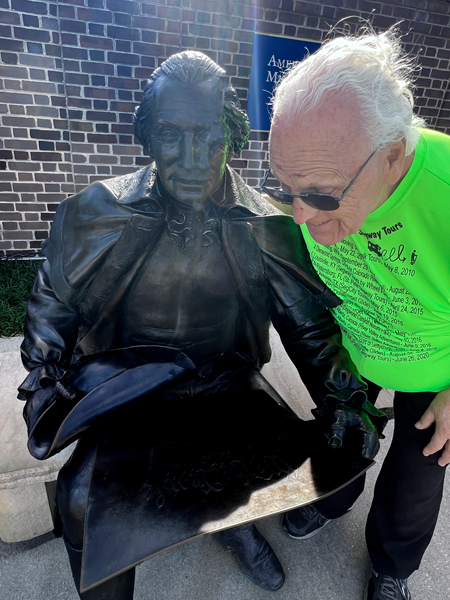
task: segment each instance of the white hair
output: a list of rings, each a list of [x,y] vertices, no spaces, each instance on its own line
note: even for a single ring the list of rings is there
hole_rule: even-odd
[[[374,148],[381,148],[405,138],[406,142],[406,156],[412,152],[420,136],[418,128],[425,126],[425,121],[413,113],[414,101],[412,92],[415,67],[415,60],[403,53],[397,26],[395,26],[384,33],[377,34],[372,31],[356,36],[343,36],[325,42],[320,49],[292,67],[282,78],[275,91],[271,102],[274,116],[284,112],[295,116],[300,110],[303,114],[318,106],[328,91],[347,93],[355,102],[355,108],[359,108],[359,115],[369,143]]]

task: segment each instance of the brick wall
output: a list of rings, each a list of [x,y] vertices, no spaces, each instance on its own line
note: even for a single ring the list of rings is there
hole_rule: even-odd
[[[225,68],[246,108],[254,31],[313,41],[321,41],[334,23],[349,15],[360,15],[371,20],[376,29],[385,29],[402,18],[407,49],[419,54],[422,70],[417,89],[419,112],[433,127],[450,132],[450,96],[448,91],[450,51],[450,1],[402,0],[370,2],[366,0],[169,0],[154,2],[126,0],[0,0],[0,218],[2,225],[0,236],[0,255],[39,249],[47,235],[55,210],[62,199],[96,180],[127,173],[149,162],[133,138],[132,113],[141,96],[141,91],[152,70],[173,53],[186,49],[200,49]],[[252,186],[257,184],[267,163],[267,134],[253,132],[247,146],[233,165]]]

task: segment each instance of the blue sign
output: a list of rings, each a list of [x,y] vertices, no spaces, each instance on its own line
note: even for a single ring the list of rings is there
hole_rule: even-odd
[[[270,131],[270,116],[268,104],[275,86],[281,78],[285,70],[303,58],[308,53],[312,53],[320,47],[319,43],[300,40],[296,39],[265,35],[254,33],[254,41],[247,112],[252,130],[261,131]]]

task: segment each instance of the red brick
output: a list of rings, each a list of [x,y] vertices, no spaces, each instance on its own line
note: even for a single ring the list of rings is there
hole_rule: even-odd
[[[47,7],[47,3],[24,0],[11,0],[11,8],[16,11],[20,12],[44,15],[48,14]]]
[[[277,34],[281,34],[282,32],[282,28],[283,26],[281,24],[275,23],[258,22],[257,27],[259,32],[266,33]]]
[[[107,25],[107,33],[111,38],[124,40],[135,41],[140,39],[140,34],[139,29],[132,28],[128,27],[120,27],[111,25]]]
[[[81,34],[86,33],[86,23],[82,21],[78,20],[72,20],[62,19],[60,22],[60,28],[61,32],[66,32],[79,33]]]
[[[134,65],[138,65],[140,60],[139,56],[133,53],[128,53],[108,52],[108,61],[115,64]],[[111,73],[106,73],[109,74]]]
[[[246,29],[251,31],[255,31],[257,27],[257,21],[250,19],[243,19],[242,27],[244,30]]]
[[[0,50],[7,50],[13,52],[22,52],[24,48],[24,45],[22,41],[9,39],[4,39],[0,38]]]
[[[68,47],[66,46],[62,48],[62,54],[64,58],[73,59],[78,59],[85,60],[88,58],[88,54],[87,50],[81,48],[75,47]]]
[[[171,33],[166,33],[160,32],[158,35],[158,40],[159,44],[170,45],[174,45],[179,46],[181,41],[181,37],[179,34]],[[166,54],[168,54],[167,51]]]
[[[203,25],[195,23],[189,24],[189,30],[190,34],[195,36],[211,38],[228,39],[232,39],[233,35],[233,31],[231,28],[223,27],[215,27],[207,25]]]
[[[106,0],[106,8],[112,11],[123,12],[125,7],[124,4],[124,0]],[[139,14],[139,2],[132,0],[128,0],[126,4],[126,12],[133,14]]]
[[[85,74],[75,73],[66,73],[66,84],[70,84],[87,85],[90,83],[89,76]],[[64,106],[64,104],[61,105]]]
[[[180,20],[182,14],[180,8],[176,7],[163,6],[159,5],[157,8],[157,16],[165,19],[174,20]]]
[[[75,19],[75,7],[73,6],[66,5],[62,4],[58,4],[57,8],[58,16],[61,18],[71,19]]]
[[[239,48],[237,42],[230,41],[226,40],[214,39],[211,42],[211,48],[214,49],[226,52],[234,53],[238,52]]]
[[[80,36],[80,45],[83,47],[92,48],[96,48],[108,50],[113,50],[113,43],[112,39],[106,38],[87,36]]]
[[[103,62],[95,62],[89,61],[91,62],[82,62],[81,66],[83,73],[97,74],[108,75],[114,75],[114,69],[113,65]],[[88,80],[85,85],[90,83]]]
[[[30,29],[19,27],[14,27],[14,36],[19,39],[32,41],[45,42],[50,42],[50,36],[49,32],[44,30]]]
[[[8,11],[0,11],[0,23],[6,24],[19,25],[20,25],[20,17],[17,13]]]
[[[22,220],[22,216],[20,213],[16,212],[2,212],[1,215],[2,219],[6,221],[20,221]],[[3,235],[5,239],[14,239],[14,236],[12,237],[7,238],[5,233],[4,231]]]
[[[78,18],[84,21],[92,22],[97,23],[106,23],[104,24],[112,23],[112,15],[110,11],[104,10],[88,9],[79,7],[77,10],[77,14]]]
[[[133,79],[129,78],[108,77],[108,85],[114,88],[135,89],[139,89],[139,82]]]

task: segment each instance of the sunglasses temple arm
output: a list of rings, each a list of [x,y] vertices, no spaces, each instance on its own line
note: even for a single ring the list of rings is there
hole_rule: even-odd
[[[377,152],[378,148],[376,148],[364,163],[353,179],[347,187],[343,192],[340,198],[341,201],[345,195],[346,195],[353,185],[361,173],[374,155]]]

